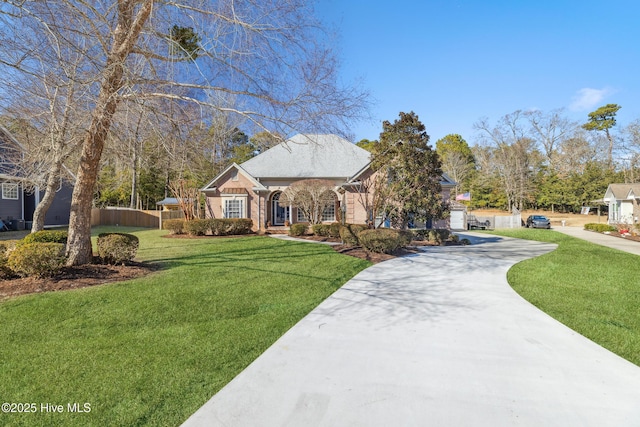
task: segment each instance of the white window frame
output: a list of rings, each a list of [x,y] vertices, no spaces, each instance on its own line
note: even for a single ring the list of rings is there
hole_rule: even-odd
[[[324,222],[334,222],[336,219],[336,215],[335,209],[336,205],[335,200],[332,205],[327,206],[324,210],[321,217],[321,221]]]
[[[297,222],[301,223],[302,222],[307,222],[309,221],[307,217],[305,215],[302,209],[298,208],[297,209]]]
[[[9,200],[19,200],[19,185],[16,183],[2,183],[2,199]]]
[[[246,214],[247,214],[246,204],[247,196],[235,195],[231,197],[222,197],[222,206],[223,218],[247,218]],[[237,206],[230,207],[231,202]]]

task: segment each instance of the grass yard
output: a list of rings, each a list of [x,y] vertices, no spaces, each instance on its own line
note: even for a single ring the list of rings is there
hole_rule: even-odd
[[[36,413],[0,413],[0,425],[35,426],[68,425],[101,426],[179,425],[301,318],[358,272],[371,264],[366,261],[339,254],[324,245],[283,241],[267,237],[253,237],[218,239],[174,239],[161,237],[165,232],[154,230],[136,230],[141,245],[137,258],[147,261],[163,263],[164,269],[141,279],[77,290],[25,296],[0,303],[0,402],[35,403]],[[68,403],[83,410],[88,402],[91,412],[70,413]],[[63,413],[53,412],[43,404],[63,405]],[[101,226],[95,233],[113,231]],[[130,231],[120,226],[117,231]]]
[[[512,267],[507,276],[509,283],[520,295],[545,312],[576,331],[613,352],[640,366],[640,257],[581,240],[554,231],[521,229],[492,231],[493,234],[559,244],[557,250],[539,257],[521,262]]]

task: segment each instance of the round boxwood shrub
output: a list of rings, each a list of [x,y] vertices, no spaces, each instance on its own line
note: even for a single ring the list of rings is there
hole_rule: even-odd
[[[406,237],[402,236],[402,233],[397,230],[383,228],[381,229],[369,229],[361,231],[358,235],[360,245],[368,251],[378,253],[391,253],[403,246],[406,241]]]
[[[33,243],[60,243],[66,245],[67,241],[68,235],[67,231],[46,230],[42,230],[27,235],[22,239],[20,244]]]
[[[32,276],[42,277],[51,276],[63,268],[65,261],[64,255],[65,245],[61,243],[47,242],[35,242],[33,243],[25,243],[18,245],[15,249],[10,252],[7,262],[8,267],[16,274],[23,277]]]
[[[445,229],[430,229],[428,234],[428,238],[429,242],[435,243],[440,245],[444,245],[447,240],[449,239],[451,234],[449,230]]]
[[[306,234],[308,230],[308,224],[301,223],[291,224],[289,231],[289,235],[294,236],[302,236]]]
[[[139,245],[139,240],[137,236],[125,233],[101,233],[98,237],[97,242],[98,254],[105,263],[112,264],[117,264],[130,262],[135,258]]]
[[[330,235],[329,230],[330,232],[330,226],[327,224],[315,224],[311,226],[312,232],[315,236],[329,237]]]
[[[347,224],[340,228],[340,237],[345,244],[351,246],[357,246],[360,244],[358,238],[359,233],[364,230],[368,229],[368,226],[359,224]]]

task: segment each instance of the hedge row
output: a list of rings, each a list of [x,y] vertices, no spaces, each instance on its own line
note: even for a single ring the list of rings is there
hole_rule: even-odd
[[[599,232],[613,232],[617,231],[617,228],[613,226],[607,224],[597,223],[589,223],[584,225],[584,229],[587,230]]]
[[[163,223],[163,229],[169,230],[171,234],[188,234],[194,236],[200,236],[209,234],[217,236],[238,235],[251,233],[253,224],[252,219],[242,218],[233,219],[219,218],[210,218],[208,219],[195,219],[190,221],[179,219],[165,220]]]

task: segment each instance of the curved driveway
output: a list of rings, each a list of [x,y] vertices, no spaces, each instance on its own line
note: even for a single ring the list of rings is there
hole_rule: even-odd
[[[554,250],[554,245],[468,233],[477,242],[467,247],[427,247],[423,253],[387,261],[364,270],[309,314],[183,424],[191,426],[625,426],[640,426],[640,368],[613,354],[547,316],[517,295],[506,282],[506,271],[518,261]]]

